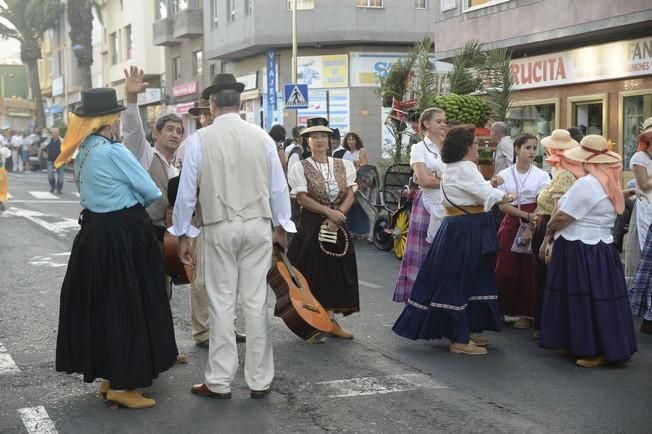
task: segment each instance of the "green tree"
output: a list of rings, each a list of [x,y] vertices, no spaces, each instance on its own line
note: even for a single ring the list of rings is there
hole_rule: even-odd
[[[45,121],[38,69],[38,61],[41,57],[41,47],[44,32],[55,26],[63,10],[63,6],[60,0],[4,0],[4,5],[0,4],[0,18],[4,18],[10,25],[0,23],[0,37],[16,39],[21,43],[21,60],[27,66],[30,86],[35,103],[36,109],[35,125],[37,129],[45,128]]]
[[[68,0],[67,11],[67,17],[70,27],[69,35],[73,50],[76,56],[80,74],[81,85],[83,89],[88,89],[92,87],[92,82],[91,67],[93,63],[92,46],[93,16],[93,10],[95,10],[97,16],[101,21],[100,7],[98,2],[94,0]]]

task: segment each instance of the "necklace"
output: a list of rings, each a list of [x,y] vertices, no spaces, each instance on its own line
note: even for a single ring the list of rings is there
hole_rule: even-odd
[[[433,150],[431,150],[428,144],[428,141],[430,141],[434,146],[434,141],[433,143],[430,139],[424,138],[424,143],[425,149],[429,152],[434,155],[435,158],[439,158],[439,154]],[[425,140],[429,140],[427,141]]]

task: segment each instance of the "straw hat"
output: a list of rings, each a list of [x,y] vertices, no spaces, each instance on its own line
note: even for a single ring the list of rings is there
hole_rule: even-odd
[[[599,135],[587,135],[582,140],[579,147],[566,150],[563,155],[570,160],[595,164],[605,164],[621,162],[622,158],[619,154],[609,150],[609,144],[606,138]]]
[[[320,117],[313,117],[306,120],[307,127],[301,131],[300,136],[306,136],[311,133],[318,132],[322,132],[326,133],[330,135],[333,134],[333,130],[327,127],[329,123],[326,118]]]
[[[648,117],[642,124],[641,128],[641,132],[637,137],[638,140],[645,139],[649,140],[652,139],[652,117]],[[644,135],[648,137],[643,138]]]
[[[555,129],[551,135],[546,137],[541,140],[541,144],[546,148],[551,149],[555,149],[564,150],[574,148],[579,146],[578,142],[572,139],[570,134],[567,130],[563,129]]]

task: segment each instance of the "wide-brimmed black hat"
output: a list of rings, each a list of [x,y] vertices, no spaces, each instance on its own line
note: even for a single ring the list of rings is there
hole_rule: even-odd
[[[307,127],[301,131],[300,136],[306,136],[311,133],[318,132],[324,132],[330,135],[333,134],[333,130],[328,127],[329,123],[327,119],[322,117],[314,117],[307,119],[306,123]]]
[[[210,111],[210,104],[208,100],[202,98],[197,102],[195,102],[193,107],[188,110],[188,113],[193,116],[198,117],[199,117],[201,111]]]
[[[235,90],[239,92],[243,92],[245,85],[237,81],[236,80],[234,75],[230,73],[219,73],[214,76],[212,80],[211,85],[204,89],[202,93],[202,98],[208,100],[211,94],[221,90]]]
[[[82,117],[96,117],[119,112],[127,108],[125,106],[118,104],[115,90],[111,88],[95,88],[87,90],[81,92],[81,105],[74,110],[75,115]]]

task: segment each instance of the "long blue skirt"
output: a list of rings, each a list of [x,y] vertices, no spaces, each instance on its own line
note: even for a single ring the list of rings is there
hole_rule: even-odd
[[[399,335],[411,339],[431,339],[448,338],[453,342],[466,343],[470,340],[470,332],[479,332],[485,330],[500,331],[500,318],[494,270],[496,253],[499,247],[496,234],[494,218],[491,213],[445,217],[429,250],[418,274],[409,299],[402,313],[392,329]]]
[[[547,278],[542,312],[539,345],[544,348],[555,349],[568,349],[573,355],[583,357],[603,356],[606,360],[615,362],[627,360],[637,349],[633,322],[623,268],[619,255],[614,245],[601,242],[595,245],[589,245],[579,241],[569,241],[559,237],[554,243],[552,256]]]

